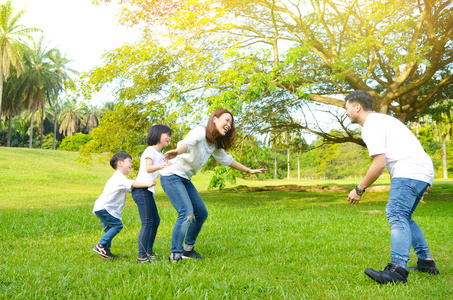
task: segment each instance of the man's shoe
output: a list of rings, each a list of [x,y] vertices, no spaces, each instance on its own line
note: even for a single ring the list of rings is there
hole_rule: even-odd
[[[415,267],[409,267],[408,270],[412,271],[416,271],[423,272],[435,275],[439,274],[439,271],[435,264],[435,262],[434,260],[430,260],[422,259],[419,258],[417,262],[417,266]]]
[[[397,264],[393,263],[389,263],[383,271],[376,271],[372,269],[368,268],[365,270],[365,274],[369,276],[372,279],[376,281],[381,284],[385,284],[389,283],[392,284],[400,282],[402,283],[406,283],[409,272]]]
[[[102,245],[100,244],[96,244],[94,248],[93,247],[93,251],[101,255],[104,255],[105,254],[107,249]]]
[[[191,251],[187,251],[183,250],[182,257],[184,259],[190,259],[192,258],[196,259],[201,260],[204,258],[198,254],[193,248]]]

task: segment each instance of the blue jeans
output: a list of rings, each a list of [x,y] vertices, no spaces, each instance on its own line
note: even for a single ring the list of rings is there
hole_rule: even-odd
[[[430,257],[429,250],[422,231],[418,225],[412,219],[412,215],[429,184],[425,182],[417,180],[405,178],[393,178],[391,182],[391,186],[388,203],[386,207],[386,213],[391,229],[391,261],[406,269],[409,258],[410,249],[412,245],[418,258],[423,259]]]
[[[146,258],[147,254],[151,254],[153,251],[153,246],[156,236],[158,227],[160,223],[160,219],[155,201],[152,193],[146,188],[134,188],[131,193],[134,200],[137,205],[141,222],[141,227],[138,238],[138,256],[141,258]]]
[[[99,244],[103,245],[106,248],[110,250],[111,246],[112,239],[122,230],[123,226],[123,224],[121,220],[115,217],[114,217],[110,214],[104,209],[95,212],[96,216],[101,220],[101,223],[104,229],[104,234],[99,242]]]
[[[208,215],[207,209],[201,197],[191,181],[176,175],[164,176],[161,175],[160,179],[162,187],[171,203],[178,213],[178,217],[174,226],[173,231],[172,238],[171,253],[182,253],[183,247],[183,242],[188,245],[194,245],[197,237]]]

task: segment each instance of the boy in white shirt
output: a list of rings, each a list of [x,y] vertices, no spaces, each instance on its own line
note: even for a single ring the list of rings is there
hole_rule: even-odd
[[[130,192],[132,187],[137,188],[147,188],[155,185],[155,181],[151,179],[149,182],[145,183],[137,182],[127,178],[124,176],[131,171],[132,165],[132,158],[128,153],[120,152],[111,157],[110,164],[116,171],[107,182],[103,192],[96,201],[94,205],[93,212],[100,219],[105,232],[99,242],[92,250],[105,258],[113,258],[117,257],[110,252],[112,239],[120,232],[123,227],[121,220],[121,214],[125,203],[127,192]]]

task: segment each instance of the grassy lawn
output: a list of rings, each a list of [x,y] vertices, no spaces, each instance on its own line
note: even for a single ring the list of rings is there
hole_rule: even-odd
[[[408,299],[453,299],[453,251],[452,234],[453,180],[436,180],[434,187],[416,211],[414,218],[423,229],[432,253],[441,272],[439,276],[411,272],[408,285],[383,286],[371,281],[363,272],[366,267],[381,269],[389,262],[390,244],[390,230],[384,213],[388,192],[366,193],[360,205],[351,205],[346,202],[347,193],[333,192],[287,192],[277,191],[253,192],[242,190],[206,191],[210,174],[198,174],[193,179],[208,207],[209,217],[197,241],[196,250],[206,258],[202,261],[188,261],[184,264],[172,264],[165,260],[154,264],[136,265],[137,237],[140,227],[137,208],[129,194],[123,214],[124,229],[113,239],[112,252],[120,256],[114,260],[103,260],[91,250],[102,234],[102,228],[98,219],[91,212],[93,205],[113,171],[109,165],[98,163],[85,167],[76,161],[77,153],[57,151],[0,148],[0,299],[88,299],[92,298],[127,299]],[[159,185],[157,200],[161,221],[155,245],[155,252],[169,256],[172,227],[177,215]],[[352,189],[357,181],[352,179],[339,181],[252,181],[238,180],[237,185],[262,186],[296,184],[303,185],[337,185]],[[410,265],[416,264],[416,255],[411,251]],[[381,179],[378,184],[389,184],[388,179]]]

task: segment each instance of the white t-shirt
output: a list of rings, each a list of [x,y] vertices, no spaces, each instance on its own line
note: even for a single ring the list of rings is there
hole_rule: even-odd
[[[434,176],[434,171],[431,158],[428,156],[415,136],[402,122],[391,116],[373,112],[367,116],[362,129],[362,138],[367,146],[370,156],[374,156],[380,154],[386,154],[386,167],[392,178],[408,178],[423,181],[432,184]]]
[[[103,209],[104,209],[110,214],[114,217],[121,219],[121,213],[124,207],[126,199],[127,193],[131,191],[131,188],[134,181],[130,179],[126,178],[126,176],[119,171],[115,171],[111,178],[107,181],[103,192],[96,201],[94,205],[93,212],[94,213]]]
[[[163,162],[163,155],[162,153],[155,150],[153,146],[148,146],[145,150],[141,156],[140,163],[139,171],[137,176],[136,181],[144,183],[148,183],[151,179],[156,180],[158,176],[159,172],[160,171],[151,172],[153,173],[148,173],[146,170],[146,159],[148,158],[152,159],[153,163],[154,166]],[[147,189],[152,192],[154,196],[155,194],[156,196],[155,185]]]
[[[232,156],[226,153],[223,148],[218,148],[214,145],[208,145],[206,138],[206,129],[202,126],[197,126],[188,133],[183,140],[179,141],[178,144],[183,143],[187,144],[188,148],[188,152],[180,155],[171,160],[172,164],[160,171],[160,174],[164,176],[175,175],[185,178],[189,180],[205,165],[211,155],[223,166],[229,166],[233,160]]]

